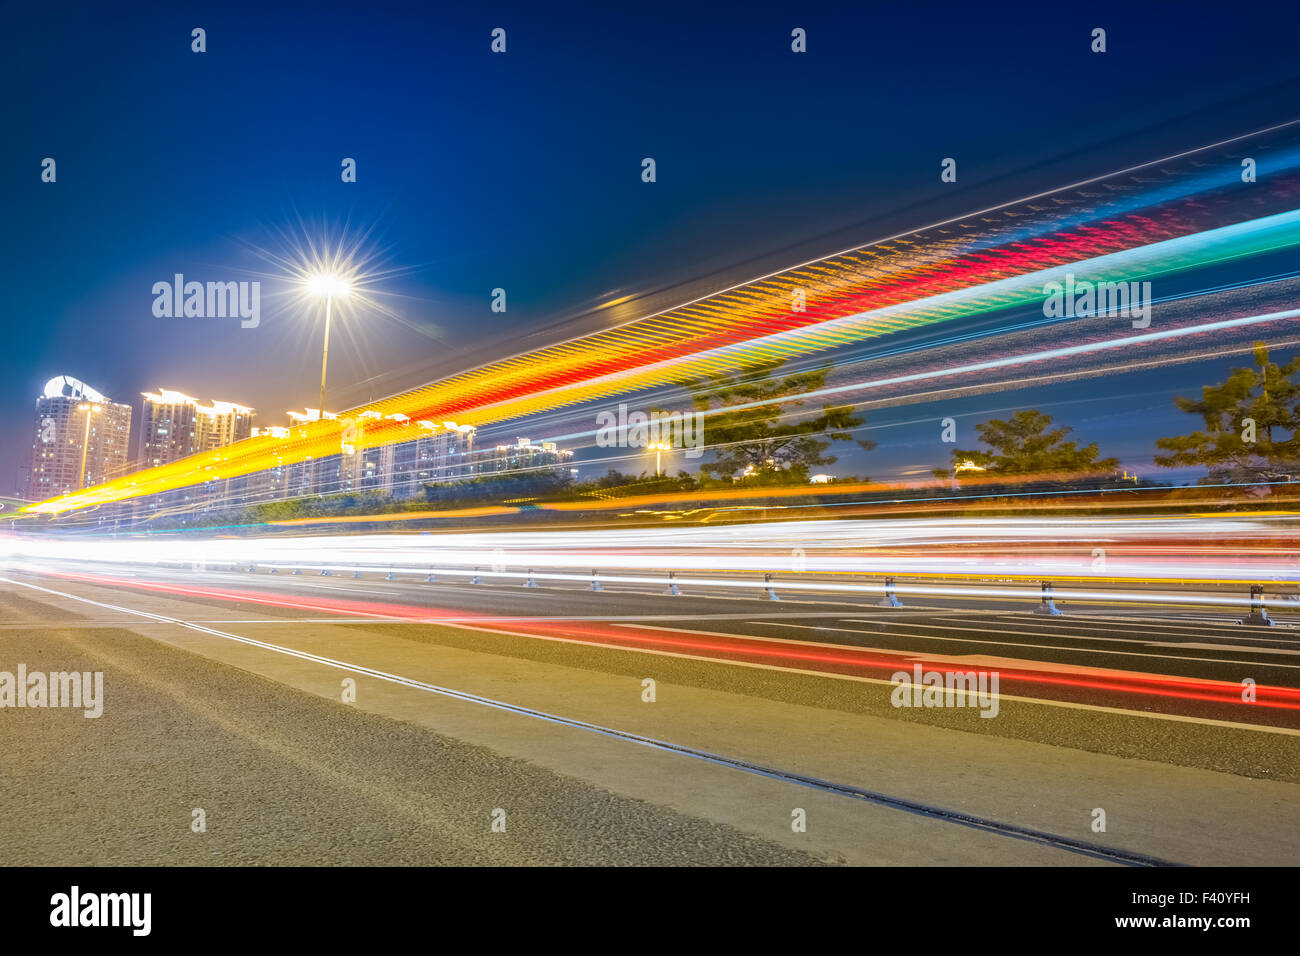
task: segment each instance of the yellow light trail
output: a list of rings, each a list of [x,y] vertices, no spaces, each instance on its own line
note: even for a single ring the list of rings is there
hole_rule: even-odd
[[[326,420],[290,427],[286,437],[262,436],[26,507],[26,513],[57,514],[336,455],[347,445],[356,451],[421,438],[432,427],[482,426],[604,397],[736,370],[995,309],[1042,301],[1044,278],[1069,265],[1098,281],[1125,281],[1300,244],[1300,212],[1290,212],[1196,232],[1203,207],[1191,203],[1177,215],[1119,217],[993,248],[971,249],[972,232],[944,230],[943,234],[857,249],[654,316],[484,366]],[[792,289],[806,291],[805,310],[791,307]]]

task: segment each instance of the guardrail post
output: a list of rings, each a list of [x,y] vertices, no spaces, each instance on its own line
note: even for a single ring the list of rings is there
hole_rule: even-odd
[[[885,597],[875,606],[886,607],[903,607],[902,603],[897,597],[895,593],[895,579],[892,577],[886,577]]]
[[[537,588],[538,586],[534,576],[534,571],[530,568],[528,571],[528,576],[524,586],[530,588]]]
[[[483,584],[481,575],[479,573],[479,567],[475,567],[475,573],[470,583],[474,585],[479,585]]]
[[[1259,626],[1273,626],[1274,623],[1269,616],[1263,599],[1264,589],[1263,585],[1252,585],[1250,591],[1250,612],[1247,617],[1241,620],[1240,624]]]
[[[591,568],[591,589],[594,591],[601,591],[606,590],[600,586],[600,573],[595,568]]]
[[[768,599],[772,601],[776,601],[780,600],[774,590],[771,573],[765,573],[765,579],[766,591]]]
[[[669,570],[668,575],[669,586],[666,594],[673,596],[681,596],[681,592],[675,580],[675,572]]]
[[[1041,586],[1041,603],[1039,607],[1034,609],[1033,613],[1038,614],[1052,616],[1061,616],[1063,612],[1055,606],[1054,602],[1052,581],[1043,580]]]

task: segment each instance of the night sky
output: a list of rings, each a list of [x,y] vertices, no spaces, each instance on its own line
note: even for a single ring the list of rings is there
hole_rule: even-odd
[[[899,4],[674,4],[657,2],[597,7],[405,4],[164,3],[82,7],[58,3],[6,5],[0,74],[5,88],[0,183],[4,243],[0,397],[0,493],[11,491],[30,451],[32,403],[46,379],[67,373],[138,409],[140,391],[162,387],[255,406],[260,424],[283,424],[285,410],[316,404],[320,329],[288,309],[278,312],[262,250],[284,251],[282,233],[371,233],[370,245],[394,275],[383,283],[388,314],[344,314],[331,349],[331,406],[363,402],[518,349],[524,337],[630,293],[648,305],[674,303],[673,285],[694,280],[721,285],[855,242],[1255,129],[1300,114],[1294,4]],[[1041,399],[1085,441],[1113,437],[1145,448],[1170,422],[1142,410],[1168,407],[1170,381],[1110,382],[1108,405],[1090,404],[1082,386]],[[155,318],[151,285],[178,272],[196,280],[263,280],[262,326],[243,330],[237,320]],[[963,414],[1007,409],[1036,396],[1019,393],[969,398]],[[911,441],[901,426],[871,434],[901,464]],[[958,158],[959,185],[939,184],[938,161]],[[1107,28],[1109,53],[1089,53],[1090,30]],[[791,28],[808,30],[808,54],[790,53]],[[508,289],[508,313],[488,310],[493,287]],[[506,28],[508,53],[492,55],[489,32]],[[342,158],[358,160],[358,182],[340,182]],[[658,183],[640,182],[644,156],[657,159]],[[42,158],[57,159],[57,183],[40,182]],[[191,28],[207,30],[207,53],[191,53]],[[1185,372],[1187,393],[1203,383],[1202,371]],[[926,412],[898,408],[889,417],[906,422]]]

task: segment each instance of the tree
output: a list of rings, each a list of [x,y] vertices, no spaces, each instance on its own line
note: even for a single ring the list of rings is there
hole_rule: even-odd
[[[981,441],[993,451],[953,450],[952,457],[954,474],[971,469],[971,465],[988,474],[1009,476],[1056,473],[1078,474],[1114,471],[1119,466],[1116,458],[1099,459],[1096,442],[1079,449],[1075,442],[1063,440],[1073,430],[1066,425],[1047,430],[1053,421],[1051,416],[1036,410],[1023,410],[1015,413],[1009,421],[992,419],[975,427]]]
[[[1169,453],[1155,456],[1155,462],[1162,467],[1205,466],[1209,471],[1209,481],[1240,482],[1282,480],[1300,475],[1300,384],[1296,374],[1300,369],[1300,352],[1282,367],[1270,360],[1266,343],[1256,342],[1254,349],[1255,368],[1235,368],[1222,384],[1203,387],[1200,401],[1179,396],[1174,400],[1180,410],[1201,416],[1205,428],[1189,435],[1158,439],[1155,445]]]
[[[724,479],[739,476],[754,483],[807,482],[811,467],[834,464],[838,457],[824,454],[833,441],[853,440],[849,430],[864,423],[852,414],[851,406],[822,406],[819,413],[800,412],[808,403],[800,397],[824,387],[830,366],[781,376],[777,374],[784,362],[772,362],[734,376],[717,376],[691,384],[693,404],[697,411],[715,411],[704,421],[710,447],[715,459],[700,470]],[[867,451],[875,447],[874,441],[860,440],[856,443]]]

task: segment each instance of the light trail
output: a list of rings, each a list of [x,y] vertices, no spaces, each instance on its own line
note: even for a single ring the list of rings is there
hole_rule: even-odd
[[[519,532],[456,532],[433,535],[388,534],[280,536],[245,538],[0,536],[0,561],[23,564],[56,562],[145,568],[165,564],[428,574],[526,576],[526,571],[555,580],[588,580],[592,567],[606,573],[666,571],[782,575],[781,588],[793,590],[878,590],[881,585],[812,580],[817,576],[856,575],[876,579],[887,576],[1040,579],[1117,583],[1222,586],[1267,582],[1282,590],[1300,585],[1300,514],[1249,514],[1225,513],[1178,517],[975,518],[789,521],[732,525],[688,525]],[[1070,598],[1233,606],[1247,603],[1245,596],[1165,597],[1127,592],[1070,592]],[[899,588],[917,594],[970,594],[918,583]],[[709,584],[754,589],[756,582],[718,579]],[[623,582],[663,585],[663,578],[642,577]],[[979,593],[994,597],[996,589],[983,587]]]
[[[943,674],[995,669],[1001,681],[1041,693],[1052,688],[1109,692],[1125,695],[1218,704],[1248,710],[1255,708],[1300,712],[1300,688],[1255,684],[1256,699],[1245,702],[1240,682],[1119,671],[1075,666],[1059,668],[1044,662],[1027,661],[1024,665],[1000,663],[995,667],[970,665],[919,652],[898,652],[882,657],[883,650],[714,633],[704,637],[693,631],[550,619],[539,625],[513,619],[505,629],[494,616],[485,614],[466,624],[464,613],[398,604],[327,597],[301,601],[255,591],[175,585],[99,575],[52,572],[58,577],[103,586],[258,605],[335,613],[346,617],[408,619],[430,624],[522,637],[595,644],[610,648],[634,648],[704,657],[712,661],[759,662],[846,675],[887,672],[892,675],[914,664]],[[36,587],[1,577],[19,586]]]
[[[795,268],[655,316],[488,365],[348,413],[361,427],[352,446],[362,449],[418,438],[417,420],[479,427],[550,409],[820,351],[877,336],[1042,300],[1044,283],[1070,268],[1095,281],[1130,280],[1196,268],[1300,244],[1300,211],[1293,209],[1300,187],[1294,166],[1281,169],[1245,192],[1208,175],[1202,164],[1168,167],[1169,179],[1154,189],[1146,176],[1107,178],[1112,195],[1099,203],[1096,190],[1056,193],[1060,205],[1011,204],[992,217],[976,215],[893,242],[876,243]],[[261,437],[32,506],[29,513],[57,514],[341,453],[342,421],[326,419],[293,429],[288,439]],[[807,293],[806,309],[793,309],[790,296],[796,288]],[[1189,192],[1179,188],[1193,182],[1209,191]]]
[[[1231,331],[1269,323],[1300,319],[1300,309],[1285,310],[1127,336],[1106,340],[1044,350],[951,367],[854,382],[809,391],[798,396],[802,400],[837,397],[892,385],[907,384],[1080,356],[1224,331]],[[706,417],[719,414],[729,414],[769,406],[773,402],[769,399],[745,403],[730,404],[701,412]],[[593,431],[557,436],[557,440],[589,437],[597,433]],[[1041,377],[1040,381],[1049,381],[1056,377],[1071,377],[1074,373],[1066,372]]]

